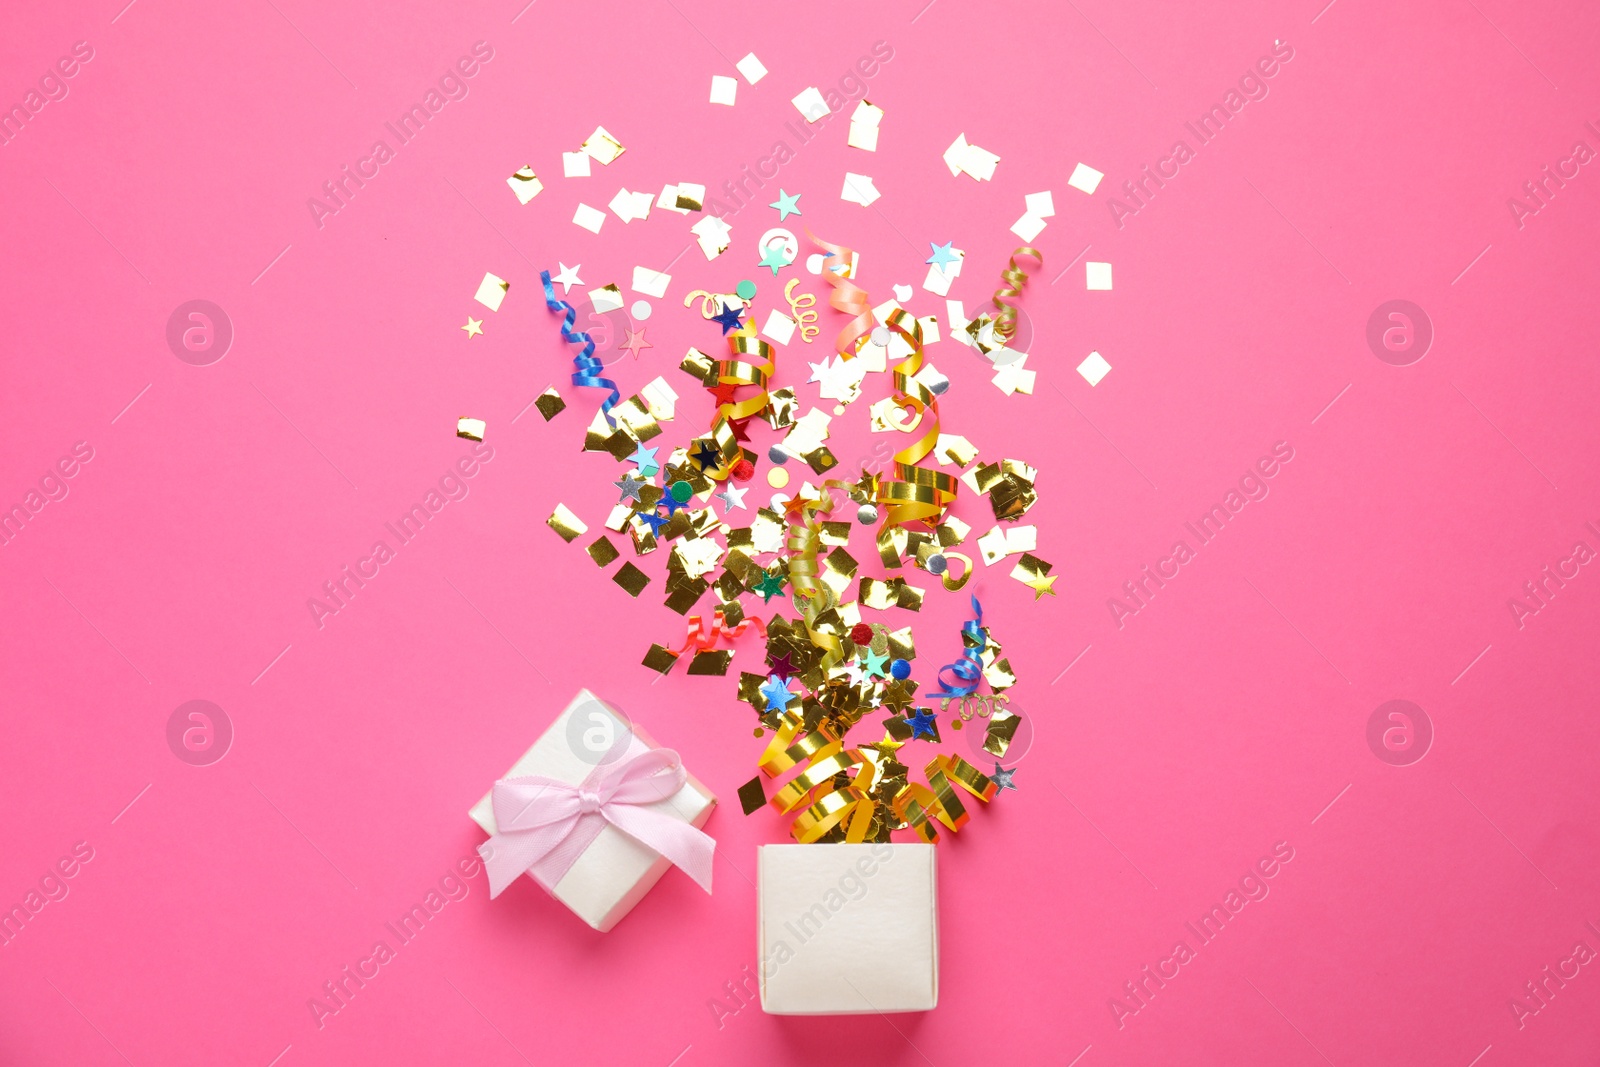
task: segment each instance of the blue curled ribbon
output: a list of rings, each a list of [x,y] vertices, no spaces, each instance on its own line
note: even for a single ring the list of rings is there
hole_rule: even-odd
[[[972,596],[971,601],[975,617],[962,624],[961,631],[976,640],[976,647],[964,647],[961,657],[954,662],[941,667],[938,678],[940,689],[933,695],[939,697],[962,697],[974,694],[982,677],[983,664],[979,655],[987,646],[987,639],[982,628],[982,608],[976,597]],[[962,684],[956,684],[945,679],[946,672],[953,674]]]
[[[603,364],[594,356],[595,342],[588,333],[571,329],[577,320],[574,306],[555,296],[550,273],[545,269],[540,274],[548,309],[553,312],[565,312],[560,327],[564,342],[583,345],[573,358],[575,370],[571,377],[572,383],[577,386],[607,389],[610,395],[600,403],[608,425],[615,429],[617,422],[610,412],[621,398],[615,382],[602,376]]]

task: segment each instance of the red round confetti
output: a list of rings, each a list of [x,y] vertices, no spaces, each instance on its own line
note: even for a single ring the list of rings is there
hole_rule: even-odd
[[[753,477],[754,471],[754,465],[747,459],[742,459],[734,466],[731,475],[735,481],[747,481]]]
[[[850,632],[851,640],[858,645],[869,645],[872,639],[873,633],[870,625],[863,623],[855,625]]]

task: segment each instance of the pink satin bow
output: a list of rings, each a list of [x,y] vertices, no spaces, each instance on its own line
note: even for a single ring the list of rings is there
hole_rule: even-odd
[[[498,832],[482,847],[492,898],[529,870],[546,888],[551,890],[608,823],[674,863],[709,893],[711,889],[715,840],[683,820],[642,806],[672,798],[688,779],[677,752],[669,749],[652,749],[606,766],[596,767],[579,786],[539,775],[498,780],[492,790],[492,803]]]

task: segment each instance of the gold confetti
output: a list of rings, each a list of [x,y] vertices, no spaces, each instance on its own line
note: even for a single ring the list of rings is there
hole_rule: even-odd
[[[588,527],[573,513],[563,504],[558,503],[553,513],[547,520],[547,524],[559,534],[566,542],[570,543],[578,537],[587,532]]]
[[[486,428],[486,424],[483,420],[466,417],[460,417],[457,423],[456,436],[476,441],[482,441]]]
[[[651,579],[631,562],[625,562],[613,576],[613,580],[633,597],[637,597],[649,584]]]
[[[589,546],[586,551],[598,566],[604,568],[619,557],[619,551],[603,533],[593,542]]]
[[[549,421],[566,408],[565,402],[553,387],[548,389],[536,399],[535,406],[545,420]]]

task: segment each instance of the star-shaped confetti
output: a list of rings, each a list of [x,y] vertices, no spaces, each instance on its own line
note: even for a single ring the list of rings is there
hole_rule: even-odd
[[[773,275],[777,275],[780,269],[789,265],[791,261],[785,258],[782,245],[777,242],[765,248],[758,266],[770,268]]]
[[[774,677],[782,676],[786,678],[794,676],[796,672],[792,662],[792,653],[786,652],[781,655],[773,655],[769,654],[768,659]]]
[[[629,352],[637,360],[640,350],[655,347],[645,339],[645,328],[641,327],[636,331],[628,326],[626,341],[618,347]]]
[[[997,794],[1007,789],[1018,790],[1012,781],[1016,769],[1004,769],[996,761],[995,770],[990,777],[997,787]]]
[[[794,701],[794,694],[788,689],[786,679],[780,678],[777,674],[773,674],[765,684],[760,687],[759,691],[767,701],[767,711],[786,711],[788,703]]]
[[[808,383],[815,383],[825,381],[830,371],[830,358],[825,356],[824,360],[820,363],[812,363],[808,361],[807,364],[811,371],[811,375],[808,379]]]
[[[736,488],[730,485],[717,495],[724,502],[725,506],[730,512],[734,507],[743,510],[747,510],[744,500],[744,496],[750,490]]]
[[[867,648],[862,655],[864,669],[869,676],[885,679],[888,678],[887,664],[888,660],[887,654],[879,655]]]
[[[919,738],[936,739],[937,735],[935,731],[936,716],[929,708],[918,708],[913,715],[908,717],[908,721],[913,731],[912,735],[913,739]]]
[[[1022,579],[1023,583],[1034,590],[1036,602],[1047,594],[1053,596],[1057,595],[1053,589],[1053,584],[1058,576],[1054,575],[1039,575],[1029,579]]]
[[[661,528],[668,523],[669,518],[662,516],[656,511],[638,513],[636,517],[650,527],[652,535],[659,535]]]
[[[718,406],[733,403],[737,383],[729,382],[724,382],[709,390]]]
[[[570,292],[571,287],[575,284],[584,284],[576,272],[581,268],[581,264],[569,267],[563,263],[559,263],[561,270],[552,280],[562,285],[564,295]]]
[[[635,452],[628,457],[628,461],[636,463],[640,473],[647,476],[653,475],[660,468],[655,458],[659,448],[646,449],[641,442],[636,448]]]
[[[474,319],[469,316],[466,325],[459,328],[467,333],[469,339],[472,337],[482,335],[482,319]]]
[[[702,441],[697,450],[693,453],[691,458],[700,465],[702,470],[712,469],[717,466],[720,458],[718,451],[711,443]]]
[[[740,316],[744,309],[735,305],[730,305],[722,310],[719,314],[712,316],[712,320],[722,324],[724,336],[730,331],[741,327]]]
[[[769,602],[772,597],[781,594],[785,580],[780,576],[765,572],[762,579],[753,591],[762,595],[764,604]]]
[[[802,194],[790,195],[780,188],[780,195],[779,200],[769,205],[780,212],[780,222],[792,214],[797,216],[802,214],[798,207],[798,200]]]
[[[643,486],[650,483],[634,478],[625,477],[613,483],[622,493],[619,502],[634,501],[640,501],[640,491]]]
[[[929,242],[933,253],[925,261],[925,263],[938,266],[943,274],[945,271],[945,267],[948,263],[957,262],[961,258],[953,249],[953,241],[942,246]]]

